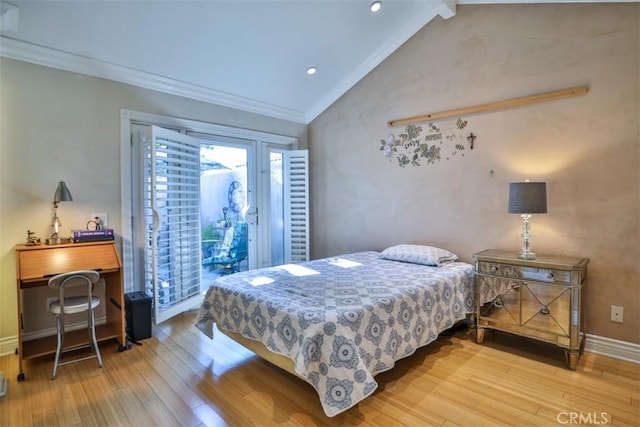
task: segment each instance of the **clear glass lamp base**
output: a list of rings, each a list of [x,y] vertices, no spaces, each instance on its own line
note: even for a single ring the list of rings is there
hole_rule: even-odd
[[[531,260],[536,259],[536,255],[534,252],[530,252],[530,251],[528,252],[519,252],[518,254],[518,258],[521,259],[527,259]]]
[[[523,220],[523,232],[521,235],[523,238],[522,251],[518,253],[518,259],[527,259],[531,260],[536,259],[536,254],[530,250],[531,244],[530,246],[529,238],[531,237],[530,230],[530,214],[522,214],[521,216]]]

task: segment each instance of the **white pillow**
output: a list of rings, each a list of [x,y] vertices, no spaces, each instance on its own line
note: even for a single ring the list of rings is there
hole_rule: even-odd
[[[430,246],[410,244],[400,244],[386,249],[380,253],[379,257],[384,259],[418,264],[430,266],[440,266],[447,263],[455,261],[459,258],[457,255],[444,249]]]

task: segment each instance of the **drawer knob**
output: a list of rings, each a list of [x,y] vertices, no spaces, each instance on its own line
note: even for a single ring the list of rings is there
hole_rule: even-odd
[[[547,278],[550,280],[554,280],[555,277],[553,272],[549,272],[551,273],[548,273]]]
[[[548,315],[549,314],[549,310],[547,305],[541,305],[539,312],[544,315]]]
[[[501,298],[499,297],[498,297],[494,300],[493,305],[498,308],[503,307],[503,302]]]
[[[499,270],[497,266],[493,266],[490,268],[490,272],[493,273],[499,272],[497,271]]]

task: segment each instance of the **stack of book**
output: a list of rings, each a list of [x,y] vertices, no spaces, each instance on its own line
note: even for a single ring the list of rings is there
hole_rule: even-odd
[[[105,228],[106,229],[90,230],[72,230],[71,238],[74,243],[88,242],[106,240],[114,240],[114,234],[113,229]]]

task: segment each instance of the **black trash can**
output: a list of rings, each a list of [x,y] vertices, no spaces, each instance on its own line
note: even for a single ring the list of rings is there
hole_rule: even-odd
[[[136,342],[145,339],[150,338],[152,334],[151,324],[152,320],[151,305],[152,301],[151,297],[142,292],[131,292],[125,294],[125,310],[127,330],[128,337],[131,341]]]

